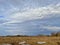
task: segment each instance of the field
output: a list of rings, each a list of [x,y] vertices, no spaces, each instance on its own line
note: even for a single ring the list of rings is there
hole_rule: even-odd
[[[31,45],[60,45],[59,42],[60,44],[60,37],[39,37],[35,36],[37,37],[0,37],[0,44],[5,43],[14,43],[14,45],[18,45],[18,42],[27,41],[25,42]],[[46,44],[37,44],[37,42],[46,42]]]

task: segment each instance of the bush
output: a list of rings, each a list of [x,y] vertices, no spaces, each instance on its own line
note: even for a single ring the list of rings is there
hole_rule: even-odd
[[[50,34],[52,35],[50,36],[60,36],[60,32],[54,32]]]

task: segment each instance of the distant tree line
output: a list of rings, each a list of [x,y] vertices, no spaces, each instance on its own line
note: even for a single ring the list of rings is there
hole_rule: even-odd
[[[60,36],[60,32],[52,32],[50,35],[40,34],[36,36],[42,36],[49,37],[52,36],[50,37],[56,36],[56,37]]]
[[[47,35],[43,34],[35,35],[38,36],[45,36],[46,37],[55,36],[57,36],[55,37],[60,36],[60,32],[52,32],[51,35]],[[28,37],[30,35],[8,35],[5,37]]]
[[[5,37],[27,37],[29,35],[8,35]]]

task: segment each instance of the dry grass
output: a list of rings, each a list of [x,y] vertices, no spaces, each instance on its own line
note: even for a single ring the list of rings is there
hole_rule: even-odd
[[[41,45],[36,43],[39,41],[46,42],[48,43],[42,45],[46,45],[60,45],[60,44],[57,43],[60,42],[60,37],[0,37],[0,43],[19,43],[17,42],[25,41],[30,44],[33,45]],[[17,45],[18,44],[16,44],[16,45]]]

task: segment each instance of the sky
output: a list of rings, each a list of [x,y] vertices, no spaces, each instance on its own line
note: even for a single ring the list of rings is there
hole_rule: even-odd
[[[52,32],[56,32],[60,31],[60,0],[0,0],[0,35],[31,35],[46,34],[50,34]]]

